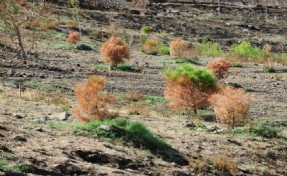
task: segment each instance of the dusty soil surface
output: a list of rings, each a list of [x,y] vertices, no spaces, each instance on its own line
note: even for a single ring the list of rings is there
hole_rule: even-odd
[[[75,100],[73,90],[77,82],[82,81],[90,75],[104,75],[107,80],[106,91],[117,94],[131,91],[153,96],[163,96],[165,85],[163,73],[166,68],[174,68],[176,65],[170,56],[152,56],[143,54],[137,46],[141,36],[139,29],[144,25],[154,26],[154,33],[165,33],[172,38],[179,36],[193,41],[207,38],[218,41],[226,47],[233,42],[244,39],[251,40],[258,45],[262,45],[267,42],[276,46],[286,40],[287,23],[285,19],[287,9],[283,7],[279,8],[274,6],[268,8],[268,23],[265,19],[264,8],[260,7],[251,8],[243,6],[226,5],[221,7],[221,15],[217,14],[216,5],[184,3],[184,2],[152,4],[143,14],[132,14],[126,12],[109,10],[102,11],[96,10],[84,10],[81,15],[82,23],[83,41],[96,46],[96,51],[85,51],[58,49],[56,45],[66,43],[57,37],[61,33],[68,34],[71,30],[64,26],[60,26],[54,31],[42,32],[35,50],[28,54],[27,64],[23,63],[12,50],[1,48],[0,59],[0,76],[2,85],[0,91],[0,146],[1,158],[7,153],[13,156],[11,162],[23,164],[30,166],[27,172],[31,175],[278,175],[282,176],[287,175],[287,141],[282,139],[267,139],[247,135],[239,136],[221,132],[225,127],[217,123],[208,121],[198,117],[193,120],[207,127],[211,131],[189,129],[181,127],[181,123],[185,120],[186,116],[171,112],[164,104],[150,105],[151,112],[146,115],[127,115],[125,104],[117,106],[121,118],[128,118],[133,121],[138,121],[146,123],[154,133],[166,141],[174,149],[179,152],[180,156],[171,159],[158,153],[154,153],[134,147],[129,144],[122,144],[105,140],[97,136],[77,136],[73,134],[73,129],[69,127],[55,128],[49,124],[55,120],[41,120],[46,116],[63,111],[64,105],[73,105]],[[267,119],[275,124],[287,127],[287,85],[286,66],[275,64],[276,73],[264,73],[263,68],[267,65],[250,63],[242,63],[242,67],[231,67],[227,78],[221,81],[225,83],[237,84],[243,88],[255,98],[250,110],[250,116],[254,119]],[[126,35],[131,44],[132,52],[132,59],[127,62],[139,69],[139,72],[94,69],[103,63],[100,58],[99,49],[101,43],[110,33],[116,31]],[[212,158],[217,154],[231,157],[237,164],[237,169],[231,173],[218,170],[212,165]],[[59,104],[41,100],[37,101],[26,98],[31,90],[31,83],[40,94],[60,97],[63,101]],[[56,12],[60,12],[61,19],[67,19],[70,11],[64,8],[57,7]],[[215,58],[199,56],[199,60],[193,64],[205,66],[208,61]],[[98,37],[91,39],[87,34],[94,29],[99,30]],[[66,123],[73,123],[77,121],[68,107],[69,116]],[[0,172],[0,175],[25,175],[25,173],[13,172]],[[208,109],[201,111],[202,115],[212,116],[212,111]],[[20,84],[23,89],[22,98],[18,97]]]

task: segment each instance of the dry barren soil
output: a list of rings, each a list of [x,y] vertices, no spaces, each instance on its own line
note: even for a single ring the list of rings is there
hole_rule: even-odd
[[[216,123],[212,108],[200,109],[198,116],[176,113],[169,110],[163,97],[165,88],[164,72],[165,68],[174,68],[181,64],[168,55],[147,55],[140,51],[140,42],[143,37],[140,28],[145,25],[154,27],[151,35],[157,36],[166,42],[177,37],[184,38],[190,42],[216,40],[226,49],[234,42],[247,40],[258,46],[268,43],[273,45],[276,51],[286,51],[287,24],[286,20],[287,8],[280,5],[268,5],[268,21],[266,21],[265,6],[252,6],[245,3],[239,4],[229,3],[221,5],[218,15],[218,3],[211,3],[178,1],[151,3],[146,7],[130,4],[120,8],[83,6],[79,16],[80,24],[76,29],[70,29],[65,23],[72,16],[73,9],[55,4],[49,4],[54,9],[51,17],[61,22],[52,30],[38,31],[35,49],[29,52],[25,63],[13,48],[1,44],[0,61],[0,175],[219,175],[274,175],[287,176],[287,69],[284,65],[273,63],[258,64],[233,62],[234,66],[229,69],[229,76],[221,81],[227,84],[243,88],[256,99],[252,102],[249,114],[254,121],[267,123],[270,128],[281,128],[279,137],[269,139],[238,130],[229,130],[226,126]],[[144,140],[138,146],[126,141],[111,141],[98,135],[76,134],[74,124],[79,122],[72,112],[72,107],[75,103],[74,88],[78,82],[85,80],[89,75],[104,75],[107,82],[105,90],[115,95],[120,102],[112,109],[120,115],[116,118],[145,123],[150,130],[169,145],[170,152],[144,148]],[[117,33],[125,38],[131,47],[132,58],[127,62],[133,68],[125,70],[109,70],[102,60],[99,52],[101,43],[113,33]],[[81,27],[82,37],[81,42],[93,46],[93,50],[79,50],[66,43],[66,36],[72,31],[78,31]],[[142,103],[127,101],[122,95],[128,91],[142,93],[147,99]],[[196,60],[192,60],[192,64],[204,67],[211,60],[216,58],[198,55]],[[275,74],[263,72],[266,65],[271,64],[276,70]],[[215,159],[227,162],[226,166],[220,167],[215,163]],[[185,127],[191,120],[197,126],[193,128]],[[68,116],[54,116],[65,111]],[[24,30],[24,34],[30,31]]]

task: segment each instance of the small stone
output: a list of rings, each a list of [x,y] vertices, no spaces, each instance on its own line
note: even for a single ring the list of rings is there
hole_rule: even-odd
[[[23,119],[24,117],[18,114],[14,114],[16,115],[13,115],[13,118],[19,119]]]
[[[64,121],[68,119],[68,113],[66,112],[61,112],[61,113],[50,115],[48,117],[49,120],[55,120]]]
[[[181,123],[181,127],[194,128],[197,126],[190,120],[185,120],[185,121]]]
[[[48,119],[47,117],[41,117],[34,120],[34,121],[38,123],[46,123]]]
[[[16,72],[14,69],[9,69],[11,70],[7,71],[7,75],[10,76],[14,76]]]
[[[40,74],[39,77],[39,78],[44,79],[45,77],[45,75],[44,74]]]
[[[14,137],[14,140],[22,142],[27,142],[27,139],[25,137],[21,136],[18,136]]]
[[[112,129],[111,126],[107,125],[101,125],[97,128],[104,130],[109,131]]]
[[[35,131],[41,132],[45,132],[40,126],[39,128],[35,128]]]

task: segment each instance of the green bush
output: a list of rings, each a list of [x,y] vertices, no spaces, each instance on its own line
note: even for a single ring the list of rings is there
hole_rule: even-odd
[[[114,120],[93,121],[87,122],[89,123],[84,123],[76,124],[75,129],[75,134],[83,134],[81,133],[92,135],[90,136],[96,135],[103,136],[101,137],[109,138],[112,140],[118,140],[120,141],[132,143],[134,146],[139,147],[143,147],[150,150],[166,150],[170,149],[170,146],[165,142],[161,139],[153,134],[147,127],[145,124],[138,122],[134,122],[126,120],[118,120],[112,119]],[[107,130],[100,127],[105,126],[110,128],[110,130]]]
[[[159,53],[163,55],[169,55],[170,53],[169,47],[163,44],[160,44],[159,47]]]
[[[261,136],[267,138],[274,138],[278,137],[278,134],[280,131],[278,128],[272,127],[266,124],[261,123],[258,123],[254,124],[254,125],[250,127],[250,132],[256,134],[256,135]]]
[[[231,53],[237,57],[246,58],[256,59],[264,56],[264,51],[259,48],[255,47],[252,46],[251,43],[247,42],[241,42],[243,43],[233,45],[231,49]]]
[[[144,34],[149,34],[152,30],[153,28],[149,26],[144,26],[141,28],[141,32]]]
[[[197,67],[190,64],[184,64],[174,69],[169,69],[165,71],[165,75],[169,80],[178,81],[187,81],[191,80],[194,86],[200,89],[204,87],[211,87],[215,86],[216,82],[216,80],[212,72],[206,69],[201,67]]]
[[[222,56],[223,54],[223,52],[219,44],[217,43],[211,42],[207,42],[209,43],[199,43],[195,45],[195,48],[202,54],[208,56],[214,57],[218,56]]]
[[[265,72],[270,73],[275,73],[277,71],[272,67],[266,67],[262,70]]]

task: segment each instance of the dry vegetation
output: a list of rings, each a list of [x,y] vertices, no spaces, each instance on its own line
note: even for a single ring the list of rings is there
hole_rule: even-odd
[[[73,110],[74,112],[80,120],[87,122],[93,120],[99,120],[103,119],[107,117],[109,113],[107,109],[107,105],[113,102],[114,98],[109,94],[105,93],[102,92],[104,88],[105,84],[105,80],[103,77],[97,76],[93,76],[89,78],[87,82],[82,83],[77,86],[75,91],[77,99],[77,103],[74,108]]]
[[[126,60],[130,59],[130,52],[129,48],[123,41],[120,37],[116,36],[112,36],[102,45],[101,50],[101,54],[104,61],[113,66],[115,66],[120,63],[122,63]]]
[[[70,0],[61,7],[48,3],[39,3],[23,0],[12,1],[2,0],[0,6],[3,10],[0,14],[1,31],[0,42],[0,76],[4,81],[0,88],[0,175],[20,175],[24,173],[40,175],[97,175],[101,174],[114,175],[240,175],[286,175],[286,121],[275,117],[286,117],[286,70],[287,56],[284,42],[277,48],[273,44],[251,43],[245,37],[231,46],[230,38],[235,37],[225,31],[228,40],[217,36],[224,28],[225,22],[230,31],[245,26],[249,36],[261,37],[266,28],[243,24],[229,16],[211,15],[214,11],[209,9],[206,15],[201,8],[212,8],[202,4],[199,9],[194,3],[180,4],[186,2],[150,3],[146,0],[125,2],[123,9],[116,2],[89,0],[90,6],[82,9],[86,4],[76,0]],[[195,33],[199,30],[197,25],[202,25],[204,30],[210,25],[210,36],[191,35],[187,25],[196,24],[191,30]],[[54,112],[65,112],[65,118],[53,117]],[[187,24],[183,17],[187,13],[191,19]],[[169,27],[171,18],[180,27],[174,26]],[[37,47],[29,51],[27,46],[37,43]],[[253,104],[253,94],[258,96],[258,102]],[[263,23],[267,26],[277,24],[275,20],[270,23]],[[209,38],[217,38],[224,46]],[[193,9],[186,12],[184,6]],[[213,21],[221,22],[214,26]],[[226,11],[224,4],[221,10]]]

